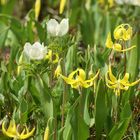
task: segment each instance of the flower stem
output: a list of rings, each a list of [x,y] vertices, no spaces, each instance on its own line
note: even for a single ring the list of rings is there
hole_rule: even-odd
[[[64,118],[65,110],[66,96],[66,84],[64,82],[64,91],[62,97],[63,95],[62,100],[62,114],[61,123],[61,127],[64,127]],[[62,63],[63,67],[62,68],[64,69],[62,70],[65,76],[65,60],[63,58],[63,65]]]

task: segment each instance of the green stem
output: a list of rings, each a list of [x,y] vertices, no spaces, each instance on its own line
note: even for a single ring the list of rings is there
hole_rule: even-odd
[[[66,84],[64,82],[64,91],[62,97],[63,95],[62,99],[63,97],[62,102],[62,114],[61,127],[64,127],[64,119],[65,109],[66,97],[67,99],[66,94]],[[63,59],[63,68],[62,66],[63,70],[62,70],[65,76],[66,73],[65,72],[65,61]]]

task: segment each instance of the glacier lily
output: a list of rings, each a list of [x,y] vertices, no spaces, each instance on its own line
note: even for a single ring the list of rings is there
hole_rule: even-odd
[[[50,36],[54,37],[59,36],[59,37],[63,36],[68,32],[69,28],[69,20],[64,18],[65,19],[61,19],[63,20],[59,23],[54,19],[50,19],[47,24],[47,31]]]
[[[124,49],[122,49],[122,45],[118,43],[113,43],[112,39],[111,38],[111,33],[109,33],[107,37],[106,44],[105,42],[106,47],[114,50],[119,52],[123,52],[128,51],[134,48],[135,47],[137,46],[134,45],[131,47]]]
[[[77,69],[68,75],[68,77],[66,77],[60,74],[60,75],[66,83],[71,85],[72,88],[79,89],[81,87],[87,88],[92,86],[93,84],[94,79],[95,81],[95,77],[96,79],[99,73],[99,70],[97,73],[94,77],[92,77],[88,80],[86,80],[86,74],[84,70],[80,68]]]
[[[3,121],[2,126],[2,130],[3,134],[4,134],[11,138],[18,139],[26,139],[32,136],[35,130],[35,126],[29,133],[29,130],[26,125],[25,127],[21,132],[20,134],[17,128],[16,124],[14,120],[11,120],[9,125],[7,129],[6,130],[5,125],[6,121]]]
[[[119,96],[120,95],[120,91],[123,90],[127,91],[129,88],[130,87],[135,85],[139,83],[140,81],[140,79],[134,82],[130,83],[129,80],[129,73],[125,73],[124,77],[121,79],[120,80],[120,75],[118,80],[113,74],[111,68],[111,66],[109,66],[109,69],[106,75],[106,84],[109,88],[114,89],[115,94]]]
[[[132,36],[132,27],[128,24],[122,24],[118,26],[117,26],[114,31],[114,38],[117,40],[122,40],[126,41],[130,39]]]

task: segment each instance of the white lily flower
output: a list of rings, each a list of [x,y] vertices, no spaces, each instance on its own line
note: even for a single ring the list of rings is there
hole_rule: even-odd
[[[45,45],[42,43],[41,45],[39,42],[35,42],[32,46],[30,43],[26,43],[24,46],[24,50],[25,54],[30,58],[28,59],[35,60],[39,60],[43,59],[46,55],[47,51],[47,48],[43,46]]]
[[[56,36],[62,36],[66,34],[68,32],[69,28],[69,20],[68,19],[64,19],[59,23],[54,19],[50,19],[47,24],[47,30],[50,35],[51,36],[55,37]]]
[[[140,6],[140,0],[115,0],[117,4],[130,4],[131,5]]]

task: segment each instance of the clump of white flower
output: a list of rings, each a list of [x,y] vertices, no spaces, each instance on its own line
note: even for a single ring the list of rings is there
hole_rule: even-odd
[[[117,4],[127,4],[131,5],[140,6],[140,0],[115,0]]]
[[[58,36],[62,37],[60,36],[63,36],[68,32],[69,28],[69,20],[67,19],[61,19],[63,20],[59,23],[57,23],[59,22],[54,19],[50,19],[47,24],[47,31],[49,35],[54,37]]]
[[[42,43],[41,45],[39,42],[35,42],[32,46],[30,43],[26,43],[24,46],[24,53],[30,58],[28,59],[35,60],[41,60],[45,57],[47,52],[47,48],[43,46],[45,45]]]

